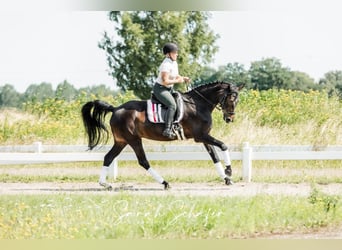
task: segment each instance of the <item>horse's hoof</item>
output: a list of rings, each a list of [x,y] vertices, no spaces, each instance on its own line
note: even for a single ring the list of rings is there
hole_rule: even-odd
[[[232,180],[228,177],[227,178],[226,176],[224,180],[226,185],[233,185],[234,184]]]
[[[168,182],[164,181],[162,184],[164,185],[164,190],[166,190],[170,189],[170,186]]]
[[[225,167],[227,168],[224,170],[224,171],[227,176],[230,177],[232,176],[232,170],[230,165]]]
[[[112,190],[113,189],[112,186],[107,183],[105,183],[99,182],[99,185],[103,187],[104,187],[104,189],[108,190]]]

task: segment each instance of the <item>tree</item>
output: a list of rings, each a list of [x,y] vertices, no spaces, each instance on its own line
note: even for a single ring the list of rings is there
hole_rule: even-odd
[[[48,98],[52,98],[54,96],[54,92],[51,84],[49,83],[43,82],[39,84],[31,84],[26,90],[24,94],[24,100],[27,101],[43,101]]]
[[[201,85],[207,83],[213,82],[218,79],[216,79],[216,75],[217,71],[214,68],[205,66],[206,67],[203,67],[199,75],[193,80],[192,84],[195,86]]]
[[[208,67],[204,67],[200,76],[195,82],[195,85],[201,84],[201,83],[205,82],[207,83],[217,81],[222,81],[229,82],[233,83],[237,85],[241,84],[245,84],[250,85],[250,78],[247,70],[244,69],[244,65],[237,63],[229,63],[225,66],[219,66],[217,71],[215,69]]]
[[[20,107],[21,105],[20,99],[21,97],[19,93],[15,90],[13,86],[9,84],[5,84],[4,86],[0,86],[0,107]]]
[[[262,90],[266,90],[271,88],[284,89],[291,89],[291,72],[289,68],[282,67],[280,60],[276,58],[266,58],[259,61],[252,62],[250,67],[249,72],[251,79],[252,84],[254,89]]]
[[[156,78],[158,68],[163,58],[161,48],[167,42],[176,42],[180,48],[178,60],[180,74],[190,76],[193,80],[201,73],[201,64],[210,63],[218,48],[215,44],[218,35],[215,35],[206,22],[211,15],[207,12],[174,12],[152,11],[139,11],[125,12],[113,11],[109,13],[109,19],[114,22],[117,37],[111,38],[106,31],[98,46],[106,52],[110,74],[116,81],[118,86],[124,91],[129,90],[133,90],[135,95],[141,98],[149,98],[152,86]]]
[[[225,80],[228,80],[226,81],[231,82],[237,85],[243,84],[247,84],[246,85],[247,88],[251,88],[251,82],[250,77],[248,72],[244,67],[244,65],[236,62],[234,63],[228,63],[225,67],[224,69],[225,73]]]
[[[77,95],[77,91],[75,88],[75,87],[65,80],[62,83],[58,84],[57,88],[56,89],[55,97],[59,99],[62,99],[68,101],[74,100]]]
[[[80,88],[78,92],[80,93],[84,92],[87,93],[88,96],[93,95],[98,96],[96,97],[100,98],[104,96],[114,96],[117,94],[116,91],[112,90],[107,86],[103,84],[95,86]]]
[[[330,96],[334,94],[338,95],[341,99],[342,97],[342,71],[338,70],[334,71],[330,71],[325,74],[324,77],[319,80],[319,84],[324,88],[325,88]]]
[[[291,74],[291,89],[294,90],[309,91],[310,89],[315,90],[319,90],[320,88],[320,86],[319,85],[315,83],[314,79],[312,78],[307,74],[303,72],[296,71],[292,71]]]

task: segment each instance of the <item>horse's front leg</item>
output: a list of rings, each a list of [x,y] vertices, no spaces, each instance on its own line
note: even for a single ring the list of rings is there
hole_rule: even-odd
[[[207,134],[195,141],[200,141],[204,143],[204,144],[208,144],[210,145],[219,147],[222,151],[223,159],[226,167],[225,172],[225,174],[229,177],[233,176],[232,175],[231,161],[229,153],[228,148],[223,142],[216,139],[208,134]],[[209,154],[211,153],[208,150]]]
[[[215,149],[214,146],[204,143],[204,145],[209,154],[211,158],[220,177],[224,180],[226,185],[230,185],[233,184],[232,180],[230,179],[231,173],[231,164],[227,165],[227,157],[224,157],[224,160],[226,165],[226,169],[224,170],[221,163],[220,159],[217,154]]]

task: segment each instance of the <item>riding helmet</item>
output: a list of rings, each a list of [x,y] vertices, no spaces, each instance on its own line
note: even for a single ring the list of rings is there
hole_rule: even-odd
[[[166,43],[163,48],[163,51],[164,55],[172,52],[178,51],[178,48],[176,44],[174,43]]]

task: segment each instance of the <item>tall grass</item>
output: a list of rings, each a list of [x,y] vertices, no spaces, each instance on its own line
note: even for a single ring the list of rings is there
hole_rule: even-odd
[[[244,141],[248,141],[253,144],[308,144],[315,145],[342,144],[342,102],[334,97],[328,98],[327,93],[314,91],[306,93],[300,91],[282,90],[272,90],[264,91],[246,90],[240,93],[240,101],[237,107],[235,123],[227,124],[223,121],[221,112],[215,110],[213,114],[213,126],[212,135],[224,141],[228,144],[240,144]],[[26,112],[0,110],[0,144],[30,144],[38,140],[44,143],[61,144],[67,144],[86,143],[80,111],[82,106],[85,102],[99,97],[89,98],[85,94],[74,101],[68,102],[61,100],[49,99],[43,102],[33,102],[24,104]],[[128,92],[124,95],[101,97],[99,98],[116,106],[135,98],[132,93]]]
[[[208,197],[204,200],[200,197],[149,196],[130,195],[124,193],[115,195],[60,195],[0,196],[0,239],[7,239],[147,239],[190,239],[243,238],[278,233],[304,232],[327,226],[339,225],[342,219],[342,205],[339,197],[328,196],[314,190],[309,198],[299,197],[273,196],[261,195],[253,197],[238,198]]]
[[[215,112],[213,133],[225,139],[227,143],[239,144],[243,141],[248,141],[253,144],[304,144],[324,146],[325,145],[342,145],[342,102],[336,97],[329,98],[325,92],[312,91],[308,93],[299,91],[283,90],[272,90],[265,91],[257,91],[253,90],[245,91],[240,93],[240,101],[237,107],[236,123],[229,125],[224,125],[221,118],[217,112]]]

